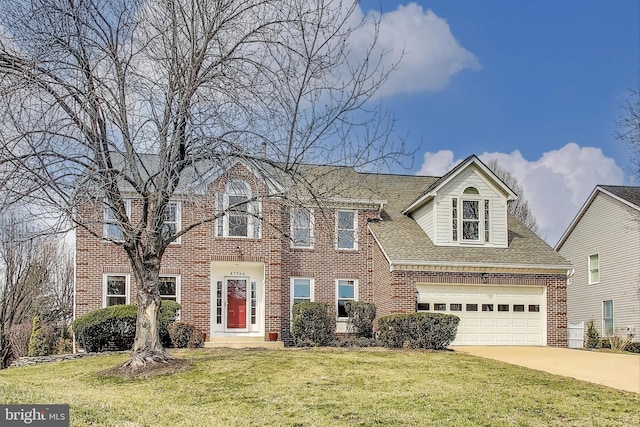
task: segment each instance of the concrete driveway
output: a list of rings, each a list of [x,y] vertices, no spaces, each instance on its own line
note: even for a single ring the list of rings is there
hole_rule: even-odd
[[[616,389],[640,393],[640,356],[633,354],[622,354],[549,347],[490,346],[450,346],[454,351],[497,360],[533,369],[603,385]]]

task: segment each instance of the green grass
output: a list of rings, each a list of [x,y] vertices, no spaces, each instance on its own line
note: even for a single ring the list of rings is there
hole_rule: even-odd
[[[640,421],[640,395],[458,353],[376,349],[359,351],[340,349],[286,350],[273,351],[215,349],[177,352],[176,356],[192,359],[192,364],[187,370],[175,374],[128,380],[117,377],[100,376],[96,373],[124,362],[126,355],[101,356],[0,371],[0,402],[30,404],[67,403],[71,404],[71,425],[153,426],[316,425],[357,425],[536,426],[638,425]]]

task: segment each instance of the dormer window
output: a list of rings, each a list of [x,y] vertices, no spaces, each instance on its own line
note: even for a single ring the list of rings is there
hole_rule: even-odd
[[[466,187],[461,196],[452,198],[451,206],[452,218],[452,240],[464,242],[488,242],[490,239],[490,204],[489,200],[482,199],[479,190],[474,187]]]

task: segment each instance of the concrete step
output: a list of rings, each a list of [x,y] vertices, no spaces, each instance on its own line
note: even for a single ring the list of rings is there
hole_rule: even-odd
[[[204,348],[218,348],[222,347],[231,348],[264,348],[275,349],[284,348],[284,343],[281,341],[267,341],[263,336],[255,337],[246,336],[226,337],[218,337],[214,336],[209,338],[209,340],[204,343]]]

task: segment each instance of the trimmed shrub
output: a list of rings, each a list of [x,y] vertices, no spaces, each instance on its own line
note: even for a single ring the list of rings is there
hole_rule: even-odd
[[[32,357],[37,356],[44,356],[48,355],[49,348],[47,344],[47,340],[38,315],[33,320],[32,332],[29,341],[28,356]]]
[[[373,331],[374,321],[376,314],[376,306],[372,303],[353,301],[347,301],[345,304],[345,308],[349,318],[346,332],[353,333],[358,337],[367,338],[373,338]]]
[[[308,346],[321,346],[330,345],[335,339],[336,320],[329,310],[328,304],[317,302],[301,302],[293,305],[291,329],[291,333],[295,346],[301,347]]]
[[[459,317],[452,315],[437,313],[409,313],[407,314],[399,314],[382,317],[378,321],[379,340],[384,347],[400,348],[406,345],[411,348],[430,349],[443,350],[455,339],[459,322]]]
[[[117,305],[95,310],[74,320],[72,326],[78,344],[88,352],[97,352],[109,350],[128,350],[132,348],[135,337],[137,310],[136,305]],[[167,325],[175,319],[180,305],[173,301],[162,301],[161,308],[158,316],[160,340],[164,346],[169,346],[170,340],[167,330]]]
[[[586,348],[594,349],[598,347],[600,342],[600,336],[595,326],[594,320],[590,320],[587,324],[586,341]]]
[[[176,348],[198,348],[202,346],[204,341],[204,333],[191,324],[184,322],[174,322],[169,324],[167,329],[169,334],[172,346]]]

